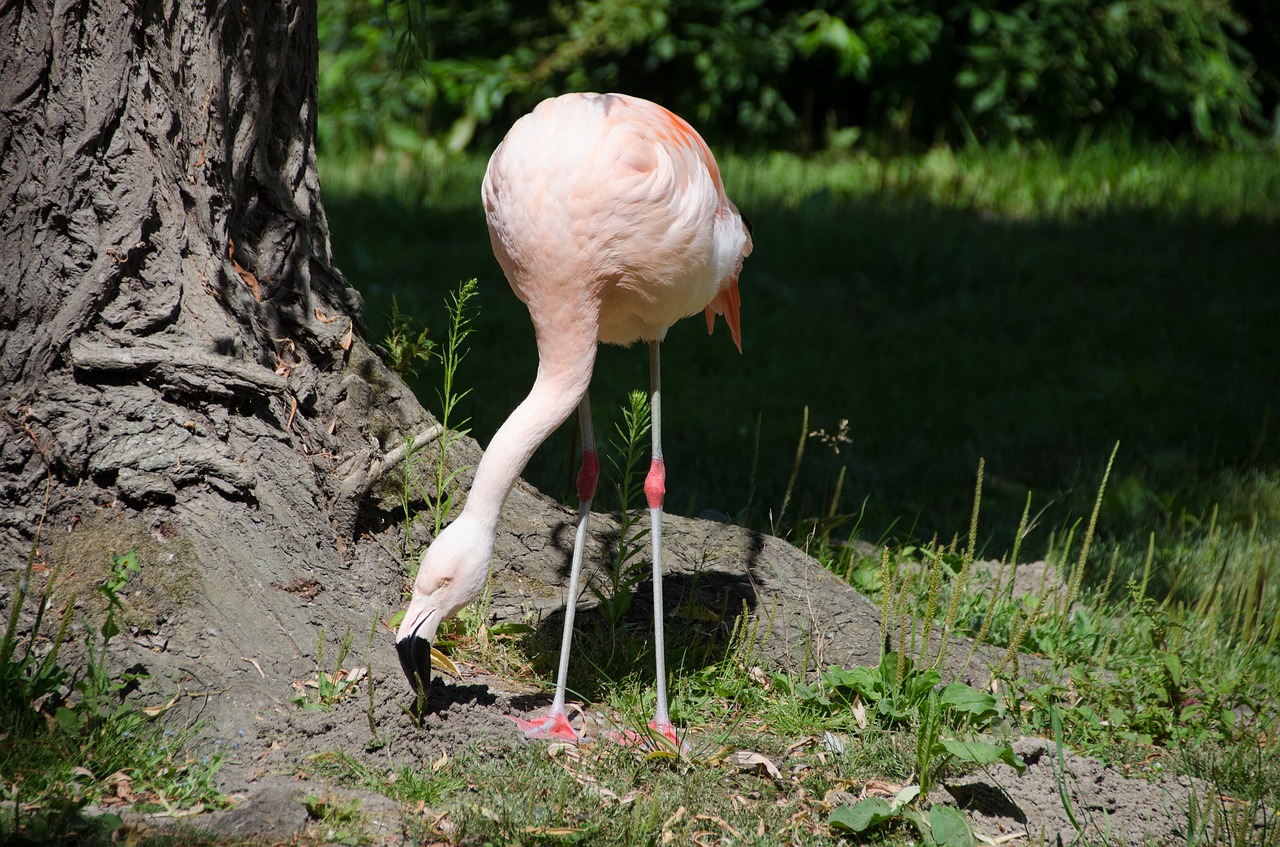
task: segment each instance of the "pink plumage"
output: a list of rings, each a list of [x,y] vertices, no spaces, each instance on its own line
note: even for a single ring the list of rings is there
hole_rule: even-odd
[[[672,323],[708,308],[725,315],[740,349],[736,288],[743,258],[750,254],[751,242],[739,212],[726,195],[717,164],[703,139],[682,119],[657,104],[625,95],[572,94],[545,101],[516,123],[491,158],[482,190],[494,251],[517,296],[528,304],[536,328],[561,316],[560,309],[544,306],[545,298],[561,298],[569,287],[582,302],[571,318],[583,325],[598,321],[598,341],[617,344],[662,340]]]
[[[723,315],[741,352],[738,276],[752,246],[749,226],[725,193],[718,166],[705,142],[688,123],[657,104],[626,95],[581,93],[546,100],[515,124],[489,161],[482,192],[493,249],[515,294],[527,305],[535,330],[540,364],[533,389],[493,437],[479,465],[463,511],[424,553],[410,603],[396,638],[402,665],[413,686],[425,689],[430,677],[429,648],[440,623],[478,596],[484,585],[501,510],[509,491],[534,451],[577,407],[583,431],[583,470],[579,478],[580,512],[572,562],[556,694],[548,716],[538,721],[517,720],[528,737],[577,738],[565,712],[568,659],[589,513],[599,467],[587,393],[598,343],[650,344],[653,459],[645,487],[652,521],[658,704],[653,726],[675,739],[667,709],[661,583],[662,502],[666,476],[661,447],[659,345],[672,323],[704,310],[710,331],[716,314]]]

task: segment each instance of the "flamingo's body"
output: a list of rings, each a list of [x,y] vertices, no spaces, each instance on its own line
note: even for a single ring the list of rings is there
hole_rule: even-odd
[[[675,321],[705,309],[710,330],[715,314],[723,314],[741,351],[737,281],[743,260],[752,250],[749,227],[725,194],[716,162],[700,136],[683,120],[651,102],[623,95],[569,94],[543,102],[514,125],[490,160],[482,190],[493,249],[516,295],[527,305],[535,330],[540,364],[532,390],[494,436],[479,465],[464,510],[424,553],[408,609],[396,638],[402,664],[413,686],[425,688],[430,674],[429,649],[440,623],[480,595],[485,582],[500,512],[510,489],[535,450],[577,407],[581,416],[584,456],[579,480],[580,516],[572,564],[557,691],[549,715],[539,722],[520,722],[529,736],[575,737],[564,708],[569,650],[586,527],[598,471],[587,393],[598,343],[650,342],[654,457],[645,487],[653,524],[658,705],[654,725],[673,736],[666,704],[661,601],[661,522],[665,475],[661,447],[658,345]]]

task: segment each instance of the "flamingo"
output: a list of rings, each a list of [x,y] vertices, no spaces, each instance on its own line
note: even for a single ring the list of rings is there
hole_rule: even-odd
[[[430,653],[439,625],[479,596],[486,582],[500,514],[508,494],[534,451],[576,408],[580,421],[583,459],[577,481],[579,504],[555,694],[547,715],[534,720],[514,719],[526,737],[578,741],[565,709],[568,666],[588,522],[599,471],[588,393],[598,342],[626,345],[642,340],[649,345],[652,457],[644,488],[651,517],[657,703],[651,727],[676,742],[668,708],[663,632],[662,533],[665,472],[661,441],[660,343],[677,320],[704,310],[709,334],[722,314],[741,354],[738,280],[743,260],[752,250],[750,225],[725,194],[717,163],[703,139],[687,122],[656,103],[621,94],[573,93],[545,100],[514,124],[489,161],[481,190],[492,248],[516,296],[526,304],[535,330],[539,364],[532,390],[497,431],[479,463],[463,510],[423,554],[408,607],[397,633],[397,651],[412,689],[424,693],[430,678]]]

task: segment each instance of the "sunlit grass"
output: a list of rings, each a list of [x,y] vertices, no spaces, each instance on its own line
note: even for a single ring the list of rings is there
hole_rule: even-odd
[[[1251,153],[1205,153],[1162,146],[1137,149],[1104,143],[1063,153],[1043,146],[1003,149],[938,147],[920,156],[881,158],[866,154],[809,159],[783,154],[726,159],[723,169],[726,182],[743,205],[778,202],[794,208],[822,192],[846,199],[874,197],[981,210],[1008,220],[1061,220],[1116,211],[1189,214],[1230,222],[1245,216],[1274,222],[1280,214],[1280,161],[1276,156]]]
[[[1166,146],[1136,148],[1101,143],[1065,152],[1039,145],[1005,149],[937,147],[922,155],[882,158],[865,153],[820,157],[802,157],[785,153],[721,156],[722,174],[732,197],[743,207],[761,206],[796,208],[820,194],[847,200],[886,195],[939,205],[981,209],[1008,219],[1066,218],[1124,209],[1165,215],[1190,213],[1228,223],[1246,217],[1273,222],[1280,218],[1280,156],[1273,153],[1187,150]],[[326,193],[393,199],[408,204],[475,211],[487,157],[480,154],[416,158],[399,153],[320,158]]]

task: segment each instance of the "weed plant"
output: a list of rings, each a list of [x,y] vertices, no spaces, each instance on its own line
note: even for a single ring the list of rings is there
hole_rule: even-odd
[[[1192,810],[1198,839],[1206,843],[1271,844],[1275,839],[1253,825],[1273,814],[1280,795],[1280,775],[1273,766],[1280,713],[1273,693],[1280,688],[1280,656],[1273,633],[1277,605],[1267,594],[1271,574],[1253,526],[1249,530],[1214,528],[1183,548],[1182,568],[1188,567],[1191,549],[1200,552],[1199,569],[1216,576],[1214,586],[1189,603],[1167,590],[1192,574],[1176,571],[1162,589],[1150,581],[1159,557],[1153,538],[1132,576],[1121,584],[1117,575],[1122,554],[1114,545],[1094,558],[1094,587],[1085,580],[1110,468],[1109,462],[1089,522],[1077,540],[1078,524],[1050,534],[1041,583],[1035,591],[1017,598],[1011,593],[1022,539],[1030,530],[1028,501],[1011,556],[991,566],[975,585],[962,579],[971,551],[960,552],[956,543],[883,550],[880,558],[837,555],[829,561],[856,584],[881,598],[887,622],[900,612],[926,633],[941,592],[951,591],[956,632],[1005,649],[999,712],[1016,718],[1020,729],[1150,775],[1174,771],[1202,778],[1216,790]],[[835,690],[844,677],[828,669],[822,680],[824,690]],[[1038,666],[1018,663],[1019,647],[1045,659]],[[909,631],[899,628],[898,643],[922,645]]]
[[[616,437],[611,443],[610,461],[614,469],[613,479],[618,511],[618,537],[613,561],[604,570],[603,577],[590,580],[587,586],[597,601],[597,607],[605,626],[613,636],[613,647],[617,646],[617,637],[635,592],[648,573],[647,560],[640,558],[646,548],[645,542],[649,535],[649,527],[644,515],[634,506],[643,490],[639,470],[645,456],[646,437],[650,428],[650,412],[648,396],[642,391],[632,391],[629,397],[629,405],[622,408],[622,421],[615,428]]]
[[[401,313],[396,299],[393,295],[391,302],[391,309],[388,319],[389,327],[383,341],[383,348],[388,363],[392,369],[406,378],[415,378],[419,376],[417,367],[428,365],[436,358],[436,344],[428,338],[429,328],[417,325],[414,319]]]
[[[368,672],[367,666],[348,668],[344,666],[353,646],[353,637],[349,631],[345,633],[339,643],[339,647],[332,672],[324,667],[324,630],[322,626],[317,633],[316,676],[312,679],[294,683],[295,693],[289,700],[299,707],[311,711],[321,711],[332,707],[344,696],[354,691]],[[376,620],[366,649],[366,656],[376,630]]]
[[[106,601],[101,625],[83,627],[83,669],[74,673],[60,658],[71,643],[77,608],[75,597],[64,601],[55,613],[52,603],[59,586],[60,568],[55,568],[37,588],[34,552],[15,581],[0,652],[0,774],[4,774],[0,802],[0,838],[25,838],[36,842],[105,837],[121,825],[120,817],[108,814],[88,819],[82,812],[86,805],[108,798],[137,805],[139,809],[173,811],[199,806],[219,806],[224,801],[213,780],[221,761],[217,752],[195,759],[190,752],[191,729],[166,729],[160,720],[179,699],[177,694],[166,704],[145,708],[125,699],[144,677],[137,671],[111,671],[108,658],[111,643],[120,633],[120,618],[125,611],[121,596],[131,576],[140,570],[135,551],[112,555],[107,577],[96,587]],[[48,625],[51,614],[60,619],[51,632]],[[24,629],[25,612],[30,614],[30,627]]]
[[[459,367],[469,351],[467,340],[471,333],[475,310],[476,281],[472,279],[460,284],[447,300],[447,339],[441,347],[427,340],[428,328],[415,329],[414,320],[401,313],[393,298],[383,350],[392,366],[408,378],[415,376],[414,363],[438,360],[440,367],[440,384],[437,388],[439,435],[435,440],[439,450],[434,461],[428,464],[413,436],[407,435],[398,488],[404,530],[403,555],[409,575],[415,578],[422,546],[414,541],[414,529],[422,516],[417,505],[425,494],[429,506],[433,537],[438,535],[453,510],[454,499],[458,493],[457,478],[466,468],[451,465],[448,459],[449,448],[469,433],[467,418],[457,419],[458,405],[470,394],[470,389],[459,390],[457,376]]]
[[[474,311],[473,302],[477,288],[477,280],[471,279],[462,283],[450,299],[447,341],[440,353],[441,367],[441,383],[437,393],[440,406],[439,422],[443,430],[439,443],[439,454],[435,469],[432,507],[434,534],[438,536],[452,510],[454,498],[457,492],[456,479],[462,469],[449,467],[448,452],[450,446],[469,433],[469,418],[457,419],[458,405],[470,394],[471,388],[459,390],[457,379],[458,369],[470,349],[466,341],[473,330]]]
[[[1203,802],[1196,813],[1202,841],[1269,844],[1265,830],[1254,832],[1254,821],[1265,820],[1280,791],[1272,761],[1278,715],[1273,694],[1280,682],[1273,623],[1278,606],[1270,597],[1265,542],[1258,542],[1256,523],[1247,530],[1223,530],[1210,519],[1208,531],[1181,549],[1200,552],[1199,568],[1182,567],[1172,575],[1173,594],[1152,585],[1153,561],[1159,557],[1153,537],[1133,576],[1121,583],[1122,551],[1110,544],[1090,559],[1114,452],[1087,523],[1050,534],[1043,579],[1035,592],[1016,598],[1012,593],[1022,542],[1034,527],[1028,498],[1010,556],[983,569],[982,577],[971,585],[982,469],[967,544],[883,547],[878,557],[852,555],[847,547],[825,549],[829,564],[861,588],[881,599],[885,635],[919,658],[931,640],[932,621],[940,618],[943,639],[952,632],[1005,648],[1006,672],[1001,684],[1000,714],[1016,717],[1022,731],[1057,738],[1064,744],[1150,774],[1173,769],[1205,779],[1231,801]],[[840,714],[869,687],[866,669],[826,669],[815,686],[798,687],[794,694],[811,708]],[[851,817],[844,812],[836,824],[858,833],[896,818],[911,805],[881,801]],[[1177,582],[1202,577],[1207,570],[1214,584],[1190,603],[1178,600]],[[1049,673],[1018,665],[1018,645],[1048,658]],[[875,716],[908,725],[892,698],[882,698]],[[912,665],[904,659],[905,676],[926,684]],[[916,688],[915,702],[929,696],[930,684]],[[1258,750],[1258,756],[1232,757],[1231,750]]]

